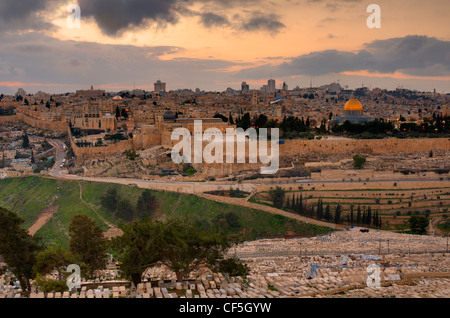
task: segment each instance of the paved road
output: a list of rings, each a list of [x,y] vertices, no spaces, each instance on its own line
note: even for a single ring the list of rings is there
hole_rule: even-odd
[[[228,189],[232,186],[246,192],[252,192],[255,187],[253,184],[242,184],[207,182],[191,182],[169,181],[146,180],[126,178],[100,177],[84,177],[75,175],[65,174],[62,172],[61,165],[67,154],[67,148],[64,143],[58,140],[49,140],[50,144],[55,147],[56,151],[55,159],[55,163],[53,167],[50,171],[50,175],[54,177],[69,180],[80,180],[98,182],[113,183],[129,185],[136,185],[143,188],[149,188],[157,190],[163,190],[187,193],[201,193],[207,191],[221,190]]]
[[[55,164],[50,173],[53,177],[71,180],[80,180],[100,182],[124,184],[128,185],[133,184],[145,188],[149,188],[157,190],[163,190],[187,193],[202,193],[207,191],[222,190],[226,190],[231,187],[238,188],[243,191],[250,192],[254,192],[259,185],[250,183],[238,184],[234,183],[200,182],[161,181],[124,178],[100,177],[84,177],[73,175],[63,174],[60,167],[67,153],[67,148],[64,143],[59,140],[49,140],[49,143],[56,148]],[[419,179],[400,180],[394,179],[390,180],[346,181],[315,181],[308,179],[293,182],[273,183],[267,183],[261,184],[261,186],[274,185],[282,186],[285,185],[312,184],[322,184],[327,183],[331,184],[346,183],[357,183],[361,182],[374,183],[413,182],[420,182],[425,180]],[[439,181],[446,182],[439,179],[427,179],[426,181]]]

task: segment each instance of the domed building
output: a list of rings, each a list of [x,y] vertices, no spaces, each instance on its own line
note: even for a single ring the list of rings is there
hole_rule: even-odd
[[[354,98],[352,98],[345,104],[344,108],[344,112],[343,116],[337,117],[333,120],[337,123],[341,124],[345,122],[346,121],[348,121],[354,124],[364,124],[366,123],[374,120],[374,118],[368,116],[364,116],[363,110],[363,106],[360,101]]]

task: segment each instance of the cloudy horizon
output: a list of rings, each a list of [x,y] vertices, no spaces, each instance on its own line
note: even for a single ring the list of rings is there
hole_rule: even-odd
[[[5,0],[0,3],[0,41],[0,93],[12,94],[22,87],[29,93],[40,91],[52,93],[65,93],[94,86],[109,91],[130,90],[134,87],[151,91],[157,78],[165,82],[169,91],[183,88],[213,91],[224,91],[229,87],[239,90],[241,82],[246,81],[252,89],[259,89],[270,78],[277,79],[277,88],[285,81],[291,88],[323,85],[335,82],[352,89],[363,86],[386,89],[401,87],[422,91],[450,92],[450,24],[446,16],[450,8],[450,3],[445,0],[434,0],[424,3],[418,0],[380,1],[348,0],[275,0],[271,1],[249,0],[30,0],[21,1]],[[381,29],[369,29],[366,24],[367,16],[366,7],[375,2],[381,7]],[[77,2],[81,9],[81,29],[70,29],[67,25],[67,5]]]

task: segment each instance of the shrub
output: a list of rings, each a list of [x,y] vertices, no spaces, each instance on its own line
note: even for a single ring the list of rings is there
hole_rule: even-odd
[[[63,292],[68,290],[67,283],[64,281],[60,281],[51,279],[47,279],[44,277],[40,275],[38,275],[36,279],[36,283],[40,288],[43,292],[47,293],[48,292]]]
[[[216,270],[224,274],[227,274],[232,277],[240,276],[242,277],[247,276],[250,272],[250,270],[247,264],[243,263],[239,258],[228,258],[230,259],[226,259],[220,260],[216,266]]]
[[[359,155],[355,155],[353,158],[354,162],[353,165],[355,169],[362,169],[364,165],[366,162],[366,158],[363,157]]]

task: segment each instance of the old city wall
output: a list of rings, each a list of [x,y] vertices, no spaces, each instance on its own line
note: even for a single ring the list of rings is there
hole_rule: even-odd
[[[20,120],[18,117],[18,115],[13,115],[11,116],[0,116],[0,124],[4,124],[9,123],[16,122]]]
[[[362,154],[366,155],[375,154],[426,153],[427,155],[430,151],[437,152],[450,152],[450,140],[446,138],[434,138],[432,139],[394,139],[372,140],[289,140],[279,146],[280,158],[287,158],[298,155],[309,156],[307,157],[329,156],[335,154],[352,156],[356,154]],[[237,174],[250,170],[259,171],[261,164],[249,164],[249,152],[247,143],[245,153],[245,163],[236,163],[210,164],[194,164],[194,168],[204,170],[207,175],[219,177],[228,175]],[[386,179],[388,176],[379,176],[381,172],[365,171],[356,171],[354,175],[350,174],[343,175],[341,170],[333,171],[327,171],[327,178],[335,180],[365,179],[368,178]],[[392,176],[389,171],[389,178],[397,178],[402,179],[417,178],[417,176]],[[323,174],[316,176],[316,179],[322,179],[326,177]],[[235,157],[238,152],[235,146]],[[203,148],[208,143],[203,142]],[[270,149],[270,142],[267,147]],[[280,166],[279,170],[284,169]]]
[[[420,139],[381,139],[359,140],[351,140],[347,139],[343,140],[289,140],[280,146],[280,154],[285,156],[302,155],[319,155],[342,154],[352,155],[355,154],[379,154],[402,153],[423,153],[431,151],[450,151],[450,139],[446,138],[431,138],[427,139],[424,138]]]
[[[137,150],[149,148],[149,147],[161,145],[161,138],[160,134],[154,133],[143,133],[136,135],[133,139],[133,149]]]
[[[54,131],[63,132],[67,131],[68,125],[64,122],[55,122],[42,120],[34,119],[21,113],[11,116],[0,116],[0,123],[8,123],[21,121],[33,127],[41,129]]]
[[[114,144],[109,145],[105,147],[78,147],[75,143],[71,134],[70,129],[67,129],[72,149],[76,158],[78,163],[91,159],[96,158],[104,158],[108,156],[128,150],[133,148],[133,140],[126,140],[118,142]]]

